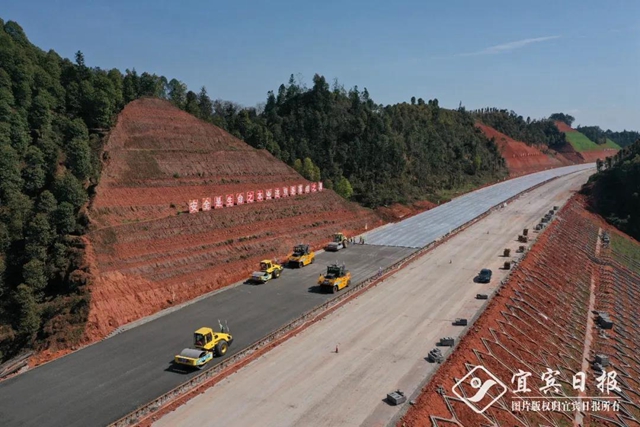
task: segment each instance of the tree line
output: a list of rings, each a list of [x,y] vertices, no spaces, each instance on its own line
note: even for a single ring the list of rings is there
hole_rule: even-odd
[[[597,144],[605,144],[608,138],[622,147],[628,146],[640,139],[640,133],[636,131],[629,131],[625,130],[621,132],[616,132],[609,130],[604,131],[598,126],[578,126],[577,130],[582,133]]]
[[[570,126],[573,121],[573,117],[560,113],[555,113],[548,118],[538,119],[525,118],[513,111],[488,107],[472,111],[472,114],[475,119],[493,128],[515,140],[521,141],[531,145],[543,144],[551,148],[558,148],[567,143],[565,135],[559,131],[554,121],[559,120],[565,122]]]
[[[116,69],[106,70],[86,66],[83,54],[78,51],[74,62],[61,57],[53,50],[45,52],[30,43],[22,28],[16,22],[0,20],[0,360],[33,343],[50,341],[73,342],[81,337],[89,306],[88,269],[84,259],[84,236],[88,225],[86,207],[100,176],[100,155],[103,134],[110,129],[117,114],[127,102],[142,96],[167,97],[178,83],[157,75],[126,70],[125,75]]]
[[[604,162],[598,162],[598,173],[590,177],[588,184],[584,187],[583,192],[588,195],[590,203],[594,210],[605,218],[608,222],[640,241],[640,138],[635,143],[623,148],[613,156],[606,158]]]
[[[473,117],[463,108],[453,111],[440,108],[437,99],[426,101],[413,98],[412,102],[385,106],[374,102],[366,88],[361,91],[357,86],[347,90],[335,80],[331,86],[322,75],[314,75],[312,87],[307,87],[292,76],[287,84],[282,84],[276,92],[270,91],[263,106],[259,108],[243,108],[230,102],[214,101],[211,117],[205,114],[200,117],[221,127],[255,147],[267,150],[280,159],[292,165],[309,179],[322,179],[329,188],[366,206],[373,207],[399,202],[405,203],[422,198],[437,198],[441,190],[454,190],[480,184],[503,177],[506,173],[505,165],[496,145],[473,126]]]

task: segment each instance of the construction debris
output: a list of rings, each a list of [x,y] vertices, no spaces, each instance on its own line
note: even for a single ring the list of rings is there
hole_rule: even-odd
[[[444,346],[453,347],[455,342],[455,339],[452,337],[444,337],[442,338],[441,338],[437,345],[440,346]]]
[[[394,392],[387,394],[387,399],[386,397],[387,402],[393,405],[398,405],[403,403],[406,402],[406,397],[403,392],[398,389]]]
[[[441,363],[444,361],[444,357],[440,349],[438,348],[433,348],[429,353],[427,359],[430,363]]]

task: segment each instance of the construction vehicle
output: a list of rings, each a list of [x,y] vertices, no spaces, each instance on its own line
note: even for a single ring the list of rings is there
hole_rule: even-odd
[[[321,290],[335,293],[351,284],[351,273],[346,269],[344,264],[340,266],[336,263],[328,266],[326,274],[320,276],[318,280]]]
[[[233,343],[233,338],[229,331],[228,324],[225,328],[219,321],[220,328],[220,332],[215,332],[212,328],[206,327],[202,327],[194,332],[194,348],[183,348],[182,352],[174,357],[175,364],[201,369],[216,356],[224,356],[227,352],[229,346]]]
[[[315,259],[315,252],[311,251],[308,244],[298,244],[293,248],[293,252],[288,256],[287,263],[288,267],[296,267],[300,268],[313,263]]]
[[[280,276],[283,269],[283,266],[279,264],[275,261],[269,260],[262,260],[260,263],[260,271],[256,271],[251,274],[249,281],[255,283],[265,283],[272,279],[276,279]]]
[[[347,248],[348,243],[348,239],[347,238],[343,233],[339,232],[340,233],[335,233],[333,236],[333,241],[328,244],[325,248],[326,251],[338,251],[341,249]]]

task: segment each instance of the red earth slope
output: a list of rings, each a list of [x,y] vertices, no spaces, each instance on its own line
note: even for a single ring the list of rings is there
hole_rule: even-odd
[[[255,269],[260,259],[284,257],[295,243],[307,242],[316,247],[326,242],[332,232],[341,231],[351,234],[380,225],[381,219],[371,211],[347,202],[331,190],[298,196],[190,214],[186,213],[188,199],[214,196],[308,182],[291,168],[263,150],[257,150],[216,127],[175,108],[168,102],[156,99],[143,99],[132,102],[122,111],[104,149],[104,170],[90,212],[93,230],[90,235],[94,279],[87,335],[88,339],[99,338],[121,325],[240,280]]]
[[[505,161],[511,177],[519,176],[552,168],[570,165],[574,163],[563,156],[547,149],[549,155],[542,151],[543,146],[530,146],[523,142],[515,140],[489,126],[483,124],[478,122],[476,126],[484,133],[487,138],[494,138]]]
[[[398,426],[465,426],[572,426],[634,426],[640,426],[640,379],[640,361],[635,350],[640,346],[640,336],[637,332],[637,301],[640,296],[640,264],[635,271],[621,264],[608,246],[598,243],[599,227],[611,234],[622,235],[585,209],[583,200],[576,195],[559,214],[560,220],[553,222],[465,337],[456,350],[433,377]],[[596,386],[595,374],[591,367],[583,365],[585,358],[592,362],[596,354],[608,354],[612,362],[607,371],[616,370],[620,389],[619,411],[588,408],[582,420],[576,420],[576,413],[569,410],[523,410],[524,405],[513,391],[518,388],[511,381],[518,370],[531,373],[526,385],[532,391],[521,395],[540,402],[554,402],[539,390],[546,384],[540,377],[548,368],[558,371],[559,396],[574,398],[579,394],[573,387],[573,374],[582,371],[587,373],[585,396],[603,396]],[[510,390],[482,414],[474,412],[452,392],[453,385],[476,365],[482,365],[504,382]],[[601,330],[593,326],[593,310],[609,311],[615,326],[610,330]],[[467,396],[473,396],[476,392],[467,382],[461,388]],[[482,407],[492,401],[490,396],[480,402]]]

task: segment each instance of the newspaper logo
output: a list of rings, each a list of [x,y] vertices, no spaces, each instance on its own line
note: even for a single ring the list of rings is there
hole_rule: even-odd
[[[507,386],[488,370],[482,366],[476,366],[452,387],[452,392],[466,404],[475,412],[481,414],[485,411],[507,392]]]

